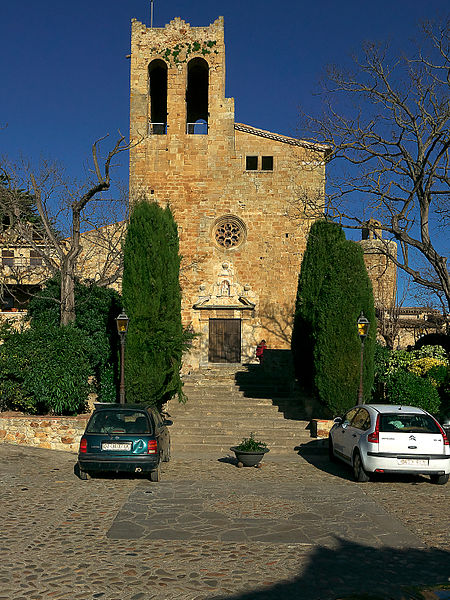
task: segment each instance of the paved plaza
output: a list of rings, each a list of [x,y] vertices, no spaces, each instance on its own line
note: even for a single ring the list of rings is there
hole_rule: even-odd
[[[177,457],[164,466],[162,482],[151,483],[144,479],[101,477],[82,482],[74,474],[75,454],[6,445],[0,445],[0,475],[2,516],[1,543],[0,600],[71,600],[230,599],[235,600],[371,598],[414,598],[414,587],[450,582],[450,554],[447,549],[450,526],[450,486],[433,486],[425,477],[381,478],[370,484],[355,484],[345,466],[330,464],[325,451],[304,449],[287,457],[265,456],[263,468],[237,469],[229,456]]]

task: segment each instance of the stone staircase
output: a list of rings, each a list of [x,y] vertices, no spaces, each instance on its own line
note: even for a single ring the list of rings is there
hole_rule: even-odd
[[[178,455],[185,453],[229,453],[230,446],[237,445],[244,437],[248,437],[253,432],[256,438],[266,442],[271,451],[271,455],[294,453],[297,446],[311,442],[309,430],[309,421],[299,407],[298,394],[295,389],[293,379],[287,373],[276,376],[272,371],[258,365],[240,365],[232,367],[226,365],[205,368],[184,378],[184,391],[188,399],[184,405],[173,398],[165,408],[173,421],[171,428],[172,452]]]

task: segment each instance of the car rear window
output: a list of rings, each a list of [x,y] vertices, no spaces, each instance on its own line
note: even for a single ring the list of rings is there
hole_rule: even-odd
[[[431,416],[423,414],[380,414],[380,432],[427,433],[441,433],[435,421]]]
[[[126,410],[109,410],[105,409],[94,413],[89,422],[86,431],[88,433],[106,433],[129,434],[151,434],[148,420],[144,413],[136,411]]]

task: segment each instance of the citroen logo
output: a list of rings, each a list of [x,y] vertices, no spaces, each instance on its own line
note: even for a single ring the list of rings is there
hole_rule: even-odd
[[[410,435],[409,440],[414,441],[416,441],[416,439],[414,435]]]

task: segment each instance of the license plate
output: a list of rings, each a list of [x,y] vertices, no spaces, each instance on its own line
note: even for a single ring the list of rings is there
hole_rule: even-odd
[[[103,443],[102,444],[102,450],[107,451],[130,451],[132,446],[131,442],[116,443],[112,442],[105,442]]]
[[[428,459],[420,459],[400,458],[396,459],[398,460],[398,465],[411,466],[418,466],[422,467],[424,466],[428,466],[429,462]]]

